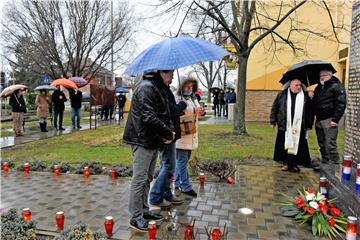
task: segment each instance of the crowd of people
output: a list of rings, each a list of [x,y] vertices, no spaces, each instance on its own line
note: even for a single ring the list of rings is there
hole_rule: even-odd
[[[340,161],[337,146],[338,124],[345,111],[346,105],[346,95],[345,90],[340,81],[335,77],[331,71],[325,70],[320,72],[320,82],[315,89],[315,92],[307,91],[305,86],[296,78],[284,85],[284,90],[279,93],[276,98],[271,109],[270,122],[273,128],[278,127],[274,153],[274,161],[283,162],[282,171],[300,172],[299,164],[306,167],[312,166],[315,170],[319,170],[320,163],[333,163],[338,164]],[[308,130],[312,129],[316,116],[315,127],[316,133],[321,155],[321,161],[311,161],[308,144]]]
[[[212,92],[213,106],[214,114],[215,118],[216,116],[221,117],[221,116],[228,117],[228,105],[236,103],[236,94],[233,87],[228,87],[225,92],[223,89],[220,89],[216,88],[210,92]]]

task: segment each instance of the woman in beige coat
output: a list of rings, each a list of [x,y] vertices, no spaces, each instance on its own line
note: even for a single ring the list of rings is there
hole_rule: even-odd
[[[47,91],[45,90],[41,90],[39,94],[37,95],[35,103],[37,107],[37,116],[39,119],[39,123],[41,131],[42,132],[48,132],[47,128],[46,130],[47,124],[47,118],[49,115],[49,111],[50,99],[47,95]]]
[[[204,108],[200,106],[200,105],[195,95],[198,89],[198,81],[193,78],[185,78],[181,83],[179,87],[178,91],[176,95],[176,99],[177,103],[181,101],[185,101],[187,103],[187,107],[184,111],[184,115],[180,116],[181,137],[176,143],[176,158],[175,181],[175,187],[183,193],[193,197],[197,197],[197,194],[192,188],[188,173],[188,162],[191,155],[191,151],[198,147],[198,118],[205,114]]]

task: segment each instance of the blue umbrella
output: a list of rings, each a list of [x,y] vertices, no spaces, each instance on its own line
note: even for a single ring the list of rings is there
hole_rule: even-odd
[[[148,71],[157,70],[173,70],[201,62],[212,61],[218,60],[227,55],[230,55],[230,53],[218,46],[208,41],[200,39],[185,37],[178,38],[172,38],[164,40],[156,44],[151,46],[138,55],[134,61],[128,67],[124,73],[126,75],[134,75]]]
[[[125,88],[121,87],[117,87],[115,91],[117,93],[129,93],[129,90]]]

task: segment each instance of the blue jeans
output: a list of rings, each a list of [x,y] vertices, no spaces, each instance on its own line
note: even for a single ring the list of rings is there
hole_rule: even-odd
[[[119,107],[119,119],[122,118],[123,120],[124,109],[123,105],[122,108],[120,105]]]
[[[188,162],[190,158],[191,154],[191,150],[188,150],[176,149],[176,159],[175,180],[175,187],[180,187],[182,192],[187,192],[191,190],[192,190],[192,186],[190,180],[189,181],[188,166]]]
[[[173,196],[171,191],[170,184],[170,177],[174,175],[176,158],[176,149],[175,142],[164,146],[164,147],[160,152],[160,169],[159,174],[151,190],[150,195],[150,204],[160,204],[164,198],[169,201],[171,200]]]
[[[79,127],[80,125],[80,112],[81,108],[72,108],[71,117],[72,123],[72,127],[76,127],[75,126]],[[77,125],[75,125],[75,117],[77,117]]]

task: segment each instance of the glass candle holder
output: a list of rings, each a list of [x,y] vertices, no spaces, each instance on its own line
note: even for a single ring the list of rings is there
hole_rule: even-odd
[[[30,167],[29,163],[25,163],[23,167],[24,168],[24,172],[26,173],[30,173]]]
[[[111,172],[111,177],[112,179],[116,179],[117,175],[117,173],[115,169],[112,169]]]
[[[357,234],[357,218],[353,216],[349,216],[348,218],[348,222],[346,228],[346,240],[356,240]]]
[[[326,177],[320,177],[319,182],[319,190],[327,199],[328,197],[328,182]]]
[[[359,191],[360,191],[360,163],[357,164],[356,177],[356,190]]]
[[[105,231],[108,237],[111,237],[113,234],[114,221],[112,216],[106,216],[104,222]]]
[[[58,165],[54,165],[54,173],[55,175],[59,175],[60,173],[60,167],[59,169]]]
[[[186,225],[185,229],[184,240],[193,240],[193,226],[190,225]]]
[[[90,175],[89,168],[88,167],[84,167],[84,175],[85,177],[89,177]]]
[[[56,223],[57,227],[57,231],[60,232],[62,231],[64,227],[64,223],[65,219],[64,212],[60,211],[61,212],[57,212],[55,218]]]
[[[157,232],[156,226],[156,222],[154,221],[150,221],[148,224],[148,232],[149,240],[156,240],[156,230]]]
[[[31,212],[29,208],[26,208],[22,209],[22,214],[24,221],[29,222],[31,219]]]
[[[200,185],[204,185],[205,181],[205,177],[204,173],[200,173],[199,178]]]
[[[343,168],[342,174],[342,178],[347,181],[349,181],[351,176],[352,159],[351,156],[347,155],[345,155],[343,159],[342,169]]]
[[[3,166],[3,170],[4,172],[8,172],[9,169],[8,164],[7,162],[4,162]]]

